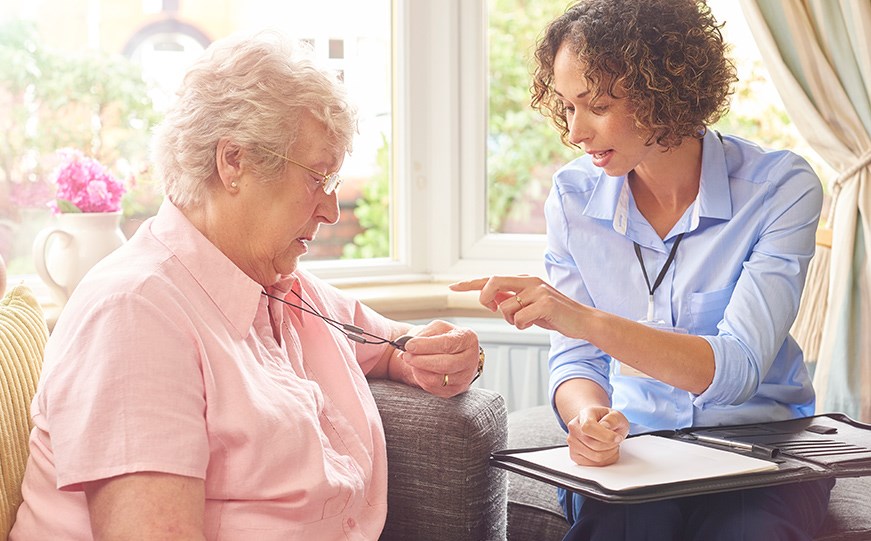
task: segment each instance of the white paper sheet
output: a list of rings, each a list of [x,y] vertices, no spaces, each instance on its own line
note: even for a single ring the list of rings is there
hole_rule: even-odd
[[[664,437],[645,435],[626,439],[621,445],[619,461],[611,465],[602,467],[579,466],[570,459],[567,447],[562,447],[515,454],[514,456],[572,476],[597,482],[603,487],[615,491],[675,482],[694,480],[777,469],[777,464],[771,461]]]

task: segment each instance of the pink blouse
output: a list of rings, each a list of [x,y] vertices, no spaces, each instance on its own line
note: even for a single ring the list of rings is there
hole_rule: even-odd
[[[377,539],[386,518],[387,469],[383,427],[364,375],[374,366],[386,347],[352,343],[318,318],[261,295],[261,289],[192,226],[177,208],[167,202],[128,243],[97,265],[76,290],[57,323],[46,350],[44,371],[31,409],[35,423],[23,489],[24,497],[10,539],[92,539],[82,483],[134,472],[162,472],[205,479],[205,538],[226,540]],[[268,291],[298,305],[292,288],[325,315],[383,336],[390,334],[390,321],[301,270]]]

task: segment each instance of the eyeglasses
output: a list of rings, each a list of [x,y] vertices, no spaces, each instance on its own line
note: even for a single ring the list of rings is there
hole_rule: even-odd
[[[325,193],[329,195],[338,190],[342,182],[342,180],[337,172],[329,173],[322,173],[293,160],[281,154],[275,152],[265,147],[258,145],[258,148],[268,153],[294,164],[322,177],[319,183],[322,187]]]
[[[274,299],[285,304],[320,318],[349,339],[349,340],[363,344],[387,344],[401,351],[405,351],[404,343],[409,338],[406,336],[399,338],[395,341],[372,334],[357,326],[350,324],[337,321],[323,315],[313,306],[304,299],[295,291],[290,290],[306,307],[294,304],[274,295],[273,296],[261,290],[261,294],[269,298]]]

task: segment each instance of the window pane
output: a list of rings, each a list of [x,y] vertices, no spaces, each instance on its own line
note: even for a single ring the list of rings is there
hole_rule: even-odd
[[[0,140],[0,253],[7,262],[10,274],[34,273],[30,247],[37,232],[51,222],[47,202],[53,198],[52,172],[58,161],[57,149],[74,148],[98,159],[127,184],[124,202],[125,230],[130,235],[143,220],[154,213],[162,200],[148,167],[147,154],[150,131],[165,111],[186,68],[212,40],[237,32],[271,27],[310,44],[316,55],[339,73],[360,111],[359,132],[352,155],[346,158],[342,171],[343,186],[340,192],[341,219],[337,226],[323,228],[307,259],[390,257],[389,205],[392,108],[392,69],[391,0],[327,0],[320,2],[269,0],[242,0],[171,2],[136,0],[8,0],[0,4],[0,129],[4,135]]]
[[[490,233],[545,233],[543,203],[549,191],[553,172],[579,153],[561,144],[558,134],[550,122],[530,107],[530,88],[535,40],[548,22],[562,12],[566,5],[562,2],[542,2],[538,0],[488,0],[489,32],[488,38],[489,84],[488,134],[487,147],[487,176],[488,224]]]

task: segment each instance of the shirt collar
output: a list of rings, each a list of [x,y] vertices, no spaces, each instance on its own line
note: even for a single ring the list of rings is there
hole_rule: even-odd
[[[708,129],[703,140],[702,169],[699,193],[697,198],[698,212],[699,217],[727,220],[732,218],[732,204],[729,173],[724,144],[719,135],[716,131]]]
[[[615,230],[625,234],[627,216],[622,214],[621,209],[629,201],[623,201],[629,193],[623,189],[626,180],[626,176],[616,177],[611,177],[602,172],[595,184],[589,200],[584,210],[584,215],[593,218],[613,221]],[[619,212],[622,216],[617,217]]]
[[[222,252],[201,233],[167,197],[162,204],[151,226],[151,230],[155,237],[166,246],[199,284],[216,306],[239,333],[243,337],[249,333],[262,296],[263,287],[243,272]],[[276,296],[283,298],[288,293],[296,280],[296,276],[290,275],[273,286],[274,292],[282,292]]]
[[[693,205],[690,229],[696,229],[700,218],[710,218],[727,220],[732,217],[731,195],[728,170],[723,143],[716,132],[709,129],[703,139],[702,164],[699,193]],[[612,221],[615,232],[625,235],[628,229],[629,209],[629,191],[626,176],[612,177],[602,173],[596,183],[584,211],[584,215],[593,218]]]
[[[294,273],[284,277],[274,284],[265,289],[268,294],[283,300],[287,303],[284,307],[279,306],[278,308],[289,310],[294,313],[299,321],[303,323],[303,312],[302,307],[306,305],[306,301],[303,300],[303,295],[300,281]],[[314,310],[310,307],[306,307],[307,310]],[[271,299],[270,302],[279,302]]]

